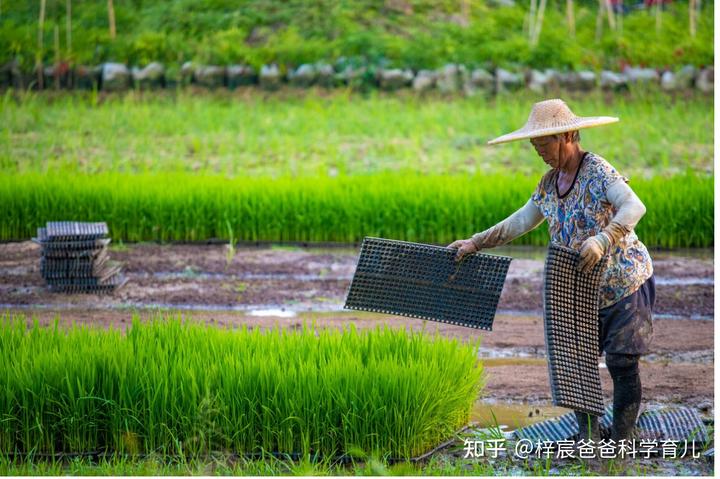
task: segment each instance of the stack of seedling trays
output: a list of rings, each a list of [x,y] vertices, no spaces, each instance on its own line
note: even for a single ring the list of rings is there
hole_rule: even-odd
[[[41,273],[51,291],[67,293],[108,293],[123,285],[127,281],[121,271],[121,265],[117,262],[109,260],[107,247],[111,240],[107,238],[108,230],[106,223],[102,222],[91,223],[77,222],[48,222],[45,227],[38,228],[38,237],[32,240],[42,246]]]

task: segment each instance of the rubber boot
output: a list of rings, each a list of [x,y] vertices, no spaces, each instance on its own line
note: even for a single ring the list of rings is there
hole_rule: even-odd
[[[613,381],[613,422],[611,432],[611,439],[616,442],[624,439],[630,441],[633,437],[633,433],[642,398],[641,383],[638,366],[639,355],[609,354],[606,357],[606,363]]]
[[[611,439],[616,442],[623,439],[630,440],[633,438],[633,432],[639,410],[641,398],[641,384],[639,375],[634,375],[630,376],[621,376],[614,380],[614,391],[613,422],[611,435]]]
[[[577,438],[578,439],[592,440],[593,442],[597,442],[601,439],[600,436],[598,417],[593,415],[578,411],[574,411],[578,423],[579,431]]]
[[[615,473],[621,473],[627,466],[627,458],[618,447],[621,440],[631,441],[635,437],[633,433],[638,415],[642,398],[641,383],[639,374],[638,363],[639,355],[607,354],[606,363],[613,381],[613,422],[611,432],[611,438],[616,446],[616,459],[612,461],[614,465]]]
[[[599,424],[599,417],[578,411],[574,411],[578,424],[579,431],[574,445],[575,457],[584,462],[589,471],[600,472],[602,464],[599,461],[599,453],[598,444],[601,439]],[[588,453],[591,447],[593,451],[590,455],[591,457],[584,456]],[[591,441],[589,445],[588,443],[581,444],[580,441]]]

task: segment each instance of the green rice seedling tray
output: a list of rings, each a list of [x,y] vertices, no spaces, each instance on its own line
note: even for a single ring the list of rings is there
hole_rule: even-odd
[[[598,312],[600,279],[608,261],[604,258],[587,274],[577,271],[579,253],[569,248],[551,244],[546,258],[544,277],[544,315],[545,339],[552,396],[554,405],[599,416],[603,415],[604,409],[598,362],[599,352],[599,321]]]
[[[107,247],[96,250],[90,250],[92,254],[73,256],[63,256],[59,257],[53,256],[49,256],[46,251],[43,251],[41,258],[44,262],[52,267],[70,264],[76,265],[85,264],[98,264],[104,262],[108,257]]]
[[[43,257],[50,260],[56,260],[67,259],[71,260],[75,259],[94,258],[101,254],[106,249],[105,246],[100,246],[92,249],[60,250],[49,248],[44,249],[42,253]]]
[[[108,253],[106,248],[95,251],[92,251],[93,255],[75,256],[63,256],[65,257],[48,256],[44,250],[41,256],[41,261],[51,268],[61,268],[70,265],[91,265],[93,264],[98,265],[104,263],[108,258]]]
[[[42,246],[45,251],[57,254],[79,250],[83,252],[89,250],[99,250],[106,246],[111,242],[111,238],[104,238],[84,240],[50,241],[47,236],[46,229],[41,227],[37,229],[38,233],[37,238],[31,239]]]
[[[111,278],[120,272],[120,265],[116,264],[112,264],[102,269],[97,276],[83,277],[68,277],[46,278],[47,284],[62,285],[67,285],[71,284],[83,286],[90,285],[100,285],[106,283]]]
[[[9,451],[3,455],[11,459],[25,460],[30,459],[52,459],[59,460],[77,458],[89,458],[96,461],[103,459],[110,459],[118,457],[137,459],[144,459],[148,457],[157,457],[157,454],[135,453],[131,454],[127,453],[121,454],[111,452],[93,451],[80,453],[76,452],[38,453],[28,454],[20,452]],[[204,454],[193,454],[192,457],[206,459],[217,457],[236,459],[242,458],[250,460],[259,460],[270,457],[295,461],[305,459],[309,455],[298,452],[286,452],[270,451],[262,452],[228,453],[228,451],[212,451]],[[389,457],[385,459],[389,465],[404,462],[420,463],[429,459],[434,454],[447,448],[455,443],[459,435],[471,429],[471,424],[463,427],[453,434],[453,437],[443,442],[420,455],[408,458],[396,457]],[[341,454],[330,457],[316,452],[309,452],[312,461],[324,461],[330,459],[332,463],[341,464],[350,464],[354,462],[362,462],[362,460],[349,454]],[[169,461],[175,458],[169,455]]]
[[[468,255],[460,262],[455,261],[457,250],[445,247],[371,237],[366,237],[363,241],[357,266],[346,299],[345,308],[406,316],[480,329],[491,330],[497,306],[507,273],[511,258],[481,253]]]

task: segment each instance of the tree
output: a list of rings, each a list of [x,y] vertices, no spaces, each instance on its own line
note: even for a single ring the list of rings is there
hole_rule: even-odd
[[[71,10],[71,0],[66,0],[66,46],[68,59],[72,57],[72,33]]]
[[[569,31],[572,38],[574,38],[576,33],[575,29],[574,8],[573,0],[566,0],[566,17]]]
[[[114,9],[113,0],[108,0],[108,12],[109,28],[110,38],[114,40],[116,37],[116,33],[115,14]]]
[[[43,78],[44,74],[43,67],[43,54],[44,32],[45,12],[46,0],[41,0],[40,5],[38,32],[38,45],[36,53],[36,68],[38,79],[38,86],[41,90],[43,87]]]
[[[536,8],[536,0],[531,0],[530,10],[529,33],[529,42],[531,47],[535,47],[539,43],[539,38],[542,28],[547,1],[548,0],[541,0],[536,14],[535,12]]]
[[[696,31],[697,27],[696,26],[698,8],[699,4],[699,0],[689,0],[688,12],[689,14],[689,28],[691,36],[694,37],[696,36]]]

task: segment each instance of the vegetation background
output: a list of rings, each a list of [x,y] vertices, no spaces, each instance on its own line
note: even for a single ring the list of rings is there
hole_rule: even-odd
[[[245,63],[256,67],[276,61],[282,68],[323,60],[331,63],[342,57],[364,56],[368,62],[416,69],[435,68],[452,61],[470,66],[519,64],[534,67],[617,69],[628,63],[663,68],[686,64],[713,65],[713,2],[689,0],[694,7],[695,35],[691,34],[689,2],[680,1],[641,9],[627,1],[628,15],[615,17],[613,29],[599,2],[587,0],[548,0],[541,19],[537,14],[543,2],[502,0],[115,0],[104,1],[90,0],[0,0],[0,62],[16,57],[24,68],[31,69],[38,57],[48,64],[59,59],[76,64],[96,64],[109,61],[141,66],[156,60],[176,68],[185,61],[219,64]],[[532,18],[542,25],[535,46],[527,41]],[[41,46],[38,30],[41,3],[46,3]]]

